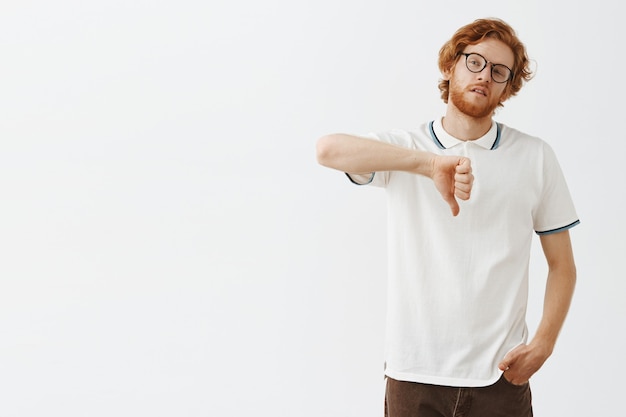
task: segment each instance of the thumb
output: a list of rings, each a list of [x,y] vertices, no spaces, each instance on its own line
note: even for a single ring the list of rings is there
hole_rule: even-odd
[[[452,213],[453,216],[457,216],[459,214],[460,210],[459,204],[453,194],[449,195],[444,198],[446,202],[447,202],[451,209]]]
[[[501,371],[505,371],[509,369],[509,368],[515,361],[517,355],[516,354],[517,348],[515,348],[507,353],[499,364],[498,367]]]

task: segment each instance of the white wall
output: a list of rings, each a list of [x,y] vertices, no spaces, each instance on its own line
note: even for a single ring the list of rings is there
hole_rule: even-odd
[[[602,0],[581,4],[554,5],[541,1],[518,2],[306,1],[128,1],[28,0],[2,4],[0,28],[0,417],[62,416],[382,416],[382,347],[385,307],[385,207],[383,191],[351,186],[342,174],[319,167],[314,158],[315,138],[330,132],[367,132],[395,127],[408,128],[440,115],[444,108],[437,95],[437,50],[458,27],[478,17],[499,16],[514,25],[538,65],[537,76],[496,117],[501,121],[546,139],[557,151],[583,223],[572,231],[580,279],[574,303],[554,356],[533,379],[536,416],[614,414],[620,405],[619,376],[624,374],[624,285],[625,221],[622,212],[624,142],[622,105],[612,99],[624,97],[623,15],[617,1]],[[534,248],[529,323],[533,329],[540,314],[545,267],[538,249]]]

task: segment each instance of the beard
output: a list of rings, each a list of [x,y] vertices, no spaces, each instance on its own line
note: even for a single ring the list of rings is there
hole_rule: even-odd
[[[470,117],[479,118],[491,117],[498,105],[498,102],[493,103],[490,101],[481,105],[467,100],[464,96],[464,92],[461,88],[453,87],[451,82],[450,86],[449,99],[454,106],[460,111]]]

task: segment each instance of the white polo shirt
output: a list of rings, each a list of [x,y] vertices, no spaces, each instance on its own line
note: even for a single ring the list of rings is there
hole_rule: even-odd
[[[412,131],[396,130],[367,136],[384,142],[444,155],[461,155],[470,158],[475,179],[470,200],[460,202],[460,213],[455,218],[429,178],[400,171],[375,173],[364,182],[386,188],[388,203],[388,304],[385,358],[387,375],[394,379],[451,386],[486,386],[496,382],[500,376],[498,365],[508,351],[527,340],[526,316],[530,251],[533,233],[544,234],[566,230],[579,223],[564,177],[553,151],[544,141],[495,122],[487,134],[475,141],[459,141],[445,132],[439,119]],[[350,178],[356,183],[363,183],[363,178]]]

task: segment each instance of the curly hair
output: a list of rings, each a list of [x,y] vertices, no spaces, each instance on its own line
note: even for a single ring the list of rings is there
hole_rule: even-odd
[[[514,64],[512,70],[512,77],[507,84],[506,98],[516,95],[521,88],[524,82],[529,81],[533,75],[529,65],[529,61],[524,44],[520,41],[512,27],[500,19],[491,18],[487,19],[479,19],[458,29],[454,35],[440,48],[438,64],[440,71],[444,72],[452,68],[467,45],[476,45],[486,38],[497,39],[510,47],[514,55]],[[447,104],[449,93],[449,81],[441,79],[438,84],[442,100]],[[502,106],[502,101],[497,105]]]

